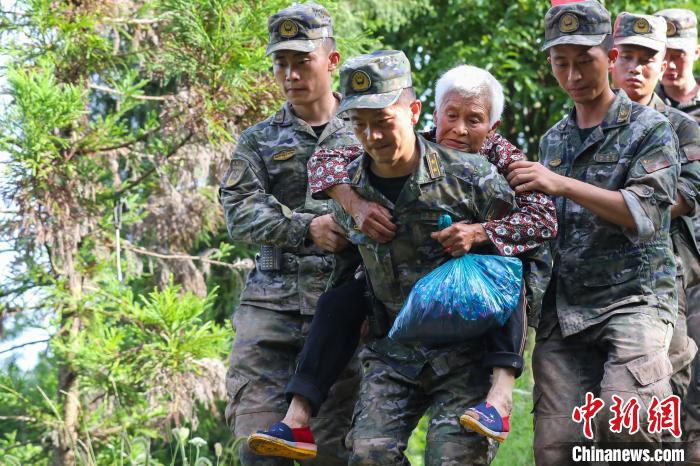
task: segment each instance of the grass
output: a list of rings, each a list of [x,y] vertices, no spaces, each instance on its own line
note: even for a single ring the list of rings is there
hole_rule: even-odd
[[[531,355],[534,337],[534,331],[529,336],[525,352],[526,368],[522,375],[516,382],[516,388],[513,398],[514,405],[511,417],[511,431],[506,441],[501,445],[495,458],[491,465],[496,466],[534,466],[534,460],[532,448],[533,440],[532,393],[533,381],[529,363],[531,359]],[[414,431],[410,439],[406,454],[410,461],[412,466],[424,466],[423,452],[425,447],[425,435],[428,418],[424,417]]]

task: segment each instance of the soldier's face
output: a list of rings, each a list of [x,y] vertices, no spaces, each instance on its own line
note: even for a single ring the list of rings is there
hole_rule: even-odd
[[[461,151],[475,153],[479,151],[486,139],[493,134],[500,122],[490,125],[490,102],[486,96],[477,96],[467,97],[460,95],[457,91],[447,92],[439,108],[433,114],[436,127],[436,137],[437,143]]]
[[[614,87],[622,89],[634,101],[648,103],[644,100],[651,96],[660,77],[666,68],[663,51],[659,52],[642,46],[636,45],[623,44],[616,47],[617,51],[612,68],[612,78]]]
[[[609,86],[608,81],[608,67],[611,61],[607,53],[600,47],[592,47],[569,44],[562,44],[550,48],[550,54],[548,58],[554,75],[559,84],[576,103],[587,103],[599,98]]]
[[[280,87],[286,100],[295,105],[308,105],[326,96],[331,88],[331,72],[337,67],[340,57],[337,51],[330,52],[322,46],[314,51],[308,53],[289,50],[276,51],[273,55],[273,71],[275,79]]]
[[[668,66],[662,78],[662,84],[670,86],[676,86],[680,87],[686,84],[687,79],[693,80],[693,66],[698,57],[700,50],[699,46],[688,50],[676,49],[667,49],[665,59]]]
[[[400,101],[383,109],[354,109],[349,112],[350,119],[356,136],[372,159],[374,163],[380,164],[389,167],[395,162],[402,158],[412,156],[414,149],[414,140],[411,136],[413,129],[419,118],[421,105],[419,99],[410,103]]]

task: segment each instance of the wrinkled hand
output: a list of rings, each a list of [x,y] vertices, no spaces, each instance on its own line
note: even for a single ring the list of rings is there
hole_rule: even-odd
[[[489,241],[488,237],[482,225],[478,224],[469,224],[457,223],[440,231],[431,233],[431,237],[441,243],[445,251],[455,257],[459,257],[469,252],[474,245]]]
[[[396,226],[392,221],[391,213],[384,207],[376,203],[358,197],[352,203],[348,209],[360,231],[379,243],[386,243],[392,240],[396,233]]]
[[[562,194],[567,178],[551,171],[539,163],[526,161],[518,161],[510,164],[507,169],[508,171],[507,179],[513,189],[518,193],[529,191],[537,191],[554,196],[558,196]]]
[[[336,222],[331,213],[313,218],[309,227],[307,236],[319,247],[330,252],[339,252],[349,245],[349,241],[345,238],[343,230]]]

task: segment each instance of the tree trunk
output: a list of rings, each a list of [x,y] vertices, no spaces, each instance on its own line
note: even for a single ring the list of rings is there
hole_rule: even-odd
[[[58,375],[58,399],[63,402],[63,423],[58,433],[53,455],[53,465],[58,466],[75,466],[76,460],[79,420],[79,381],[75,372],[71,366],[72,355],[68,355],[67,359],[59,364]],[[82,291],[81,276],[75,271],[74,258],[77,252],[80,230],[79,226],[72,226],[61,230],[56,236],[58,245],[56,252],[56,262],[61,264],[60,274],[68,279],[68,285],[71,297],[77,300],[80,296]],[[64,338],[70,341],[76,338],[81,328],[81,320],[76,310],[64,310],[61,319],[61,327],[66,333],[58,338]]]

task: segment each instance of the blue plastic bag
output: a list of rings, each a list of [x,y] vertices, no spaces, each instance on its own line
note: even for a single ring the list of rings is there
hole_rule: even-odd
[[[389,337],[403,343],[447,344],[461,342],[483,335],[488,330],[497,326],[503,326],[517,307],[521,296],[522,280],[522,263],[518,258],[487,255],[468,254],[458,258],[451,259],[420,279],[414,286],[409,296],[397,317],[389,333]]]

